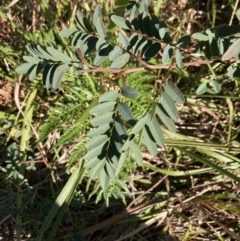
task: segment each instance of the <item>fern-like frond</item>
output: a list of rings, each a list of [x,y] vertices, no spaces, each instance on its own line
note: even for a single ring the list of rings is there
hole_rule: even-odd
[[[81,141],[76,145],[75,146],[73,151],[70,156],[68,163],[68,169],[76,162],[85,154],[86,150],[86,142],[83,140]]]
[[[71,142],[75,140],[84,130],[84,128],[82,126],[78,125],[74,125],[70,127],[64,132],[64,133],[58,140],[55,146],[56,147],[58,147],[69,142]]]

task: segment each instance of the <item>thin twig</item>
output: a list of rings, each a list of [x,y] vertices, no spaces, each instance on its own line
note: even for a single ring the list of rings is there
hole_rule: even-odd
[[[231,18],[229,22],[229,26],[233,25],[232,24],[232,23],[235,13],[236,12],[239,1],[240,0],[237,0],[235,3],[234,9],[232,13]]]
[[[19,111],[27,121],[33,132],[39,144],[39,150],[42,157],[42,159],[44,163],[49,169],[51,173],[50,173],[53,181],[54,182],[56,183],[56,180],[52,172],[51,172],[51,168],[49,163],[48,162],[46,155],[46,153],[42,144],[39,140],[38,134],[37,133],[30,121],[27,118],[25,114],[22,110],[22,107],[19,100],[19,94],[22,77],[22,75],[20,75],[18,79],[18,81],[16,81],[14,93],[14,100],[17,107]]]
[[[91,66],[94,68],[84,69],[80,69],[79,68],[78,73],[100,72],[121,73],[123,73],[118,75],[118,78],[124,75],[135,72],[143,71],[147,69],[153,69],[151,70],[158,69],[169,69],[171,70],[177,68],[177,65],[153,65],[147,64],[143,67],[139,67],[130,69],[126,69],[110,68],[97,67]],[[184,67],[195,66],[210,64],[214,62],[213,60],[198,60],[200,61],[195,61],[189,62],[184,64]],[[117,79],[115,76],[114,79]]]

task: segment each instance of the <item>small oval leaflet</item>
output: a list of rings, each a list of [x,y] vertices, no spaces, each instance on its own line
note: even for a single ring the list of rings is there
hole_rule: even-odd
[[[106,141],[104,142],[101,143],[101,144],[87,152],[84,156],[83,158],[86,160],[91,160],[93,158],[98,156],[102,153],[104,145],[105,145]]]
[[[187,48],[189,45],[191,41],[191,36],[189,35],[183,35],[178,41],[176,45],[176,47],[183,48]]]
[[[109,91],[105,93],[101,96],[100,95],[99,102],[100,103],[107,101],[114,101],[118,98],[120,94],[120,90],[112,90],[110,91]]]
[[[178,112],[175,105],[173,101],[169,96],[167,93],[163,92],[162,91],[161,98],[161,103],[163,107],[171,118],[176,121],[179,117]]]
[[[94,59],[93,64],[96,66],[98,66],[104,62],[108,57],[107,55],[105,56],[101,56],[98,54],[97,53]]]
[[[69,67],[69,65],[67,64],[61,64],[63,65],[59,65],[56,69],[54,73],[53,78],[52,85],[54,89],[57,89],[59,87],[60,83],[61,80],[64,74],[68,71]]]
[[[228,49],[224,54],[222,57],[222,61],[226,61],[232,58],[233,57],[237,56],[240,52],[240,39],[239,39],[235,41]]]
[[[138,95],[138,93],[135,89],[128,86],[123,86],[121,89],[121,93],[124,97],[131,98],[132,98],[132,99],[137,97]]]
[[[16,68],[16,72],[20,74],[26,74],[29,70],[30,68],[34,66],[34,64],[26,63],[25,63],[21,65]]]
[[[37,64],[41,61],[43,60],[36,57],[28,56],[23,56],[23,59],[27,62],[31,63],[32,64]]]
[[[221,87],[219,83],[215,80],[211,80],[212,85],[215,92],[215,93],[219,93],[221,91]]]
[[[87,146],[86,144],[87,149],[92,149],[98,146],[104,142],[108,139],[108,136],[106,135],[97,135],[99,136],[94,136],[87,144]]]
[[[129,145],[130,148],[133,153],[133,154],[138,165],[138,166],[142,166],[143,164],[143,160],[141,152],[138,146],[132,141]]]
[[[62,37],[66,37],[66,38],[70,36],[74,33],[78,31],[76,28],[66,28],[68,29],[64,29],[59,32],[59,36]]]
[[[49,54],[51,54],[55,61],[67,62],[71,61],[71,58],[65,54],[56,49],[55,49],[51,47],[47,47],[47,52],[48,50]]]
[[[39,73],[41,72],[44,67],[44,65],[40,62],[33,68],[31,68],[32,70],[29,76],[29,80],[34,80]]]
[[[142,132],[143,137],[145,141],[147,148],[149,151],[149,152],[152,156],[156,156],[158,151],[157,150],[157,146],[153,139],[151,138],[153,138],[150,132],[148,131],[147,131],[146,127],[145,127]]]
[[[164,109],[163,108],[161,104],[158,104],[156,107],[156,112],[159,117],[163,123],[170,131],[175,132],[176,132],[176,128],[174,123],[172,119],[166,114]]]
[[[131,131],[131,134],[136,134],[141,131],[146,124],[150,121],[151,116],[147,114],[136,123]]]
[[[113,112],[108,112],[104,114],[103,114],[92,119],[91,122],[92,126],[98,126],[102,125],[106,123],[110,123],[112,121],[113,117]]]
[[[155,141],[159,146],[163,147],[164,145],[164,137],[162,131],[158,122],[155,116],[154,115],[150,123],[148,123],[148,126],[151,133]]]
[[[173,54],[173,49],[171,45],[170,47],[169,43],[165,48],[163,52],[162,59],[163,64],[167,64],[170,60]]]
[[[150,48],[149,46],[145,52],[144,51],[143,58],[146,58],[148,60],[152,58],[160,51],[161,47],[160,43],[156,42],[154,44],[150,45]]]
[[[91,168],[95,166],[100,162],[102,161],[97,157],[95,157],[85,162],[84,167],[89,168]]]
[[[176,61],[178,68],[183,68],[184,66],[182,59],[182,54],[180,50],[178,48],[176,51]]]
[[[108,130],[110,129],[110,124],[108,123],[101,125],[97,128],[92,129],[92,130],[87,133],[87,136],[92,137],[96,136],[97,135],[103,134],[104,133]]]
[[[98,114],[102,114],[108,112],[113,111],[114,107],[115,107],[116,103],[115,101],[107,101],[109,102],[104,102],[92,108],[89,112],[89,113],[93,115],[94,113],[94,115]]]
[[[199,41],[208,41],[208,36],[202,33],[194,33],[193,35],[192,33],[192,38],[193,38]]]
[[[106,162],[106,159],[105,158],[99,162],[92,170],[91,174],[90,179],[94,179],[98,174],[99,176],[99,174],[104,167]]]
[[[196,92],[197,96],[198,95],[204,94],[207,90],[208,88],[207,84],[209,83],[205,82],[203,83],[201,83],[197,89]]]
[[[143,23],[143,27],[145,32],[148,36],[149,37],[153,37],[153,35],[150,25],[151,27],[151,22],[150,18],[147,14],[146,12],[145,12],[142,17],[143,17],[142,21]]]
[[[118,35],[119,41],[123,48],[125,49],[129,44],[127,37],[121,32],[119,32]]]
[[[95,27],[96,27],[97,32],[102,39],[104,39],[106,36],[107,35],[106,32],[105,26],[104,26],[102,18],[98,17],[97,20]]]
[[[125,53],[113,61],[110,67],[111,68],[121,68],[129,61],[130,57],[129,53]]]
[[[122,51],[120,47],[119,46],[115,46],[113,50],[109,53],[109,60],[111,61],[115,61],[118,57],[122,55]]]
[[[125,121],[129,122],[130,121],[135,121],[135,120],[131,111],[128,106],[124,103],[119,103],[117,108],[118,108],[119,113]]]
[[[182,93],[176,85],[174,85],[174,83],[170,80],[168,80],[164,85],[164,89],[165,91],[174,101],[178,103],[183,104],[185,100],[183,95]]]
[[[99,4],[97,4],[94,11],[93,18],[93,23],[95,27],[96,25],[96,24],[98,20],[99,17],[102,18],[102,13],[101,8]]]
[[[130,24],[122,17],[115,15],[113,15],[112,14],[111,19],[118,27],[125,29],[130,29]]]
[[[100,179],[99,177],[100,184],[103,189],[106,189],[108,185],[109,181],[109,177],[105,169],[106,168],[102,168],[102,170],[100,172]]]
[[[105,165],[108,176],[112,179],[110,180],[113,180],[115,181],[116,179],[115,174],[115,170],[111,164],[109,162],[108,160],[106,163],[106,167]]]
[[[126,159],[126,152],[122,152],[118,162],[117,167],[115,171],[115,176],[118,176],[119,173],[122,169],[122,167]]]

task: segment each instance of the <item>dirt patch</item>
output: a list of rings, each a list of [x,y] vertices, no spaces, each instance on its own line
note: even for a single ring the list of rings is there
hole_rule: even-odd
[[[14,85],[15,87],[14,83],[8,82],[1,80],[0,81],[0,110],[5,109],[5,107],[8,107],[11,102],[12,104],[14,93]]]

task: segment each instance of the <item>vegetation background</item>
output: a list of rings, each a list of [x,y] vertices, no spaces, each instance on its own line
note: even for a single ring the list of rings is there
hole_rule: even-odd
[[[59,37],[58,31],[74,25],[74,16],[79,9],[90,19],[97,3],[102,7],[104,23],[109,24],[108,15],[118,6],[128,1],[100,1],[54,0],[12,1],[0,0],[0,160],[1,176],[0,193],[0,236],[2,240],[173,240],[240,240],[239,170],[240,160],[240,145],[239,78],[225,78],[226,66],[209,65],[185,68],[180,71],[172,70],[169,78],[176,83],[186,98],[186,104],[178,106],[180,118],[176,123],[177,133],[165,132],[166,146],[160,149],[157,157],[152,157],[146,149],[141,149],[145,165],[140,168],[134,163],[129,163],[120,174],[122,181],[107,193],[99,188],[98,180],[89,181],[90,172],[80,173],[80,186],[68,185],[70,175],[77,168],[79,159],[86,153],[84,136],[82,133],[92,128],[87,116],[83,116],[84,110],[88,109],[94,99],[100,96],[102,88],[108,88],[110,75],[105,73],[101,75],[76,75],[75,70],[71,70],[61,83],[60,88],[56,90],[44,88],[40,78],[30,82],[25,76],[21,80],[19,96],[15,92],[19,77],[15,70],[23,61],[22,56],[27,54],[26,45],[30,43],[37,43],[43,46],[67,46],[66,40]],[[202,1],[186,0],[156,0],[151,3],[149,11],[165,21],[170,29],[171,38],[176,41],[183,35],[204,31],[209,28],[225,25],[238,25],[239,21],[236,16],[239,0],[206,0]],[[212,77],[214,74],[221,82],[221,90],[218,94],[209,91],[202,95],[196,96],[195,92],[199,85]],[[131,74],[127,80],[137,87],[139,82],[151,84],[154,77]],[[19,109],[18,102],[22,106],[36,133],[30,131],[31,127]],[[72,198],[61,195],[64,187],[75,191]],[[150,74],[159,76],[159,82],[164,81],[157,71]],[[60,204],[56,208],[56,199]],[[84,120],[84,125],[77,125]],[[133,113],[137,115],[139,108]],[[144,105],[144,101],[138,105]]]

